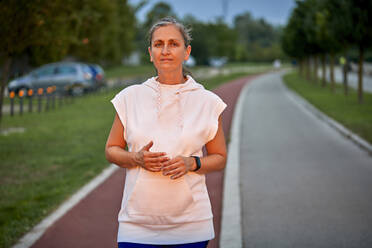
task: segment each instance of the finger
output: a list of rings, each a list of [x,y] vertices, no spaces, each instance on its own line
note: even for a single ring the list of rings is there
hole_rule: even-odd
[[[145,152],[145,155],[149,157],[162,157],[168,155],[164,152]]]
[[[153,145],[153,141],[151,141],[140,150],[149,151],[150,149]]]
[[[186,170],[182,167],[182,165],[178,163],[176,164],[175,164],[171,166],[170,166],[165,169],[164,170],[164,166],[162,170],[163,174],[164,175],[172,175],[178,172]]]
[[[162,164],[160,163],[145,163],[145,166],[148,167],[157,167],[162,168]]]
[[[161,171],[161,168],[151,167],[143,167],[147,170],[153,172],[157,172]]]
[[[162,160],[164,159],[148,159],[148,158],[144,160],[144,164],[148,166],[155,166],[164,167],[164,163],[167,162]]]
[[[177,164],[173,164],[165,166],[164,163],[162,169],[163,173],[168,173],[170,171],[178,168],[178,165]]]
[[[180,172],[170,177],[170,179],[174,180],[179,178],[186,174],[186,172],[182,172],[184,171]]]
[[[180,161],[180,160],[177,156],[176,158],[170,159],[170,160],[163,163],[163,166],[166,166],[164,167],[172,165]]]
[[[148,162],[146,161],[151,162],[160,162],[162,163],[167,161],[171,159],[167,157],[146,157],[145,156],[144,161]]]
[[[158,163],[162,165],[163,166],[164,166],[164,162],[165,163],[169,160],[166,158],[154,158],[156,159],[150,158],[146,158],[144,161],[147,163]]]

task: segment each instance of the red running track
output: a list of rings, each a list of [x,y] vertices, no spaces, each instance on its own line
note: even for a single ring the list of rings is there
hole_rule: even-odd
[[[117,215],[120,208],[125,178],[125,169],[120,169],[114,173],[100,185],[83,199],[50,227],[46,231],[40,239],[33,244],[32,248],[112,248],[117,247],[116,238],[118,225],[117,220]],[[206,179],[207,186],[212,205],[214,219],[214,223],[216,238],[209,242],[208,248],[218,248],[221,227],[222,199],[224,171],[220,171],[207,174]],[[225,83],[213,91],[220,96],[227,105],[227,107],[223,113],[223,127],[227,142],[228,141],[230,128],[235,105],[242,87],[256,76],[250,76]]]

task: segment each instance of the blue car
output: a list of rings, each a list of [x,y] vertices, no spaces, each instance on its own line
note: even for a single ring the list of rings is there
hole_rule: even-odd
[[[93,73],[90,67],[84,63],[72,62],[58,62],[44,65],[21,77],[15,79],[10,82],[8,86],[8,92],[14,91],[17,95],[20,90],[26,90],[31,89],[36,90],[39,88],[45,89],[50,86],[56,86],[56,91],[71,94],[78,95],[90,90],[94,90],[96,82],[93,77]]]
[[[105,81],[105,76],[104,71],[101,66],[100,66],[96,64],[88,64],[92,72],[93,79],[95,83],[95,88],[97,89],[105,86],[106,82]]]

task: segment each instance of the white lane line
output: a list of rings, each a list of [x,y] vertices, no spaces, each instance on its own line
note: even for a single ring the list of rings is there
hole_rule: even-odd
[[[32,246],[44,233],[44,232],[67,212],[77,204],[85,197],[102,183],[119,168],[117,165],[111,164],[108,168],[104,169],[101,173],[84,186],[67,200],[57,209],[44,219],[29,232],[24,235],[13,248],[28,248]]]
[[[244,102],[250,88],[252,82],[248,82],[243,88],[240,94],[235,107],[230,134],[230,142],[228,148],[228,154],[224,178],[223,204],[221,229],[220,244],[220,248],[242,248],[242,226],[241,221],[242,221],[240,193],[240,182],[239,178],[240,170],[240,134],[243,108]]]

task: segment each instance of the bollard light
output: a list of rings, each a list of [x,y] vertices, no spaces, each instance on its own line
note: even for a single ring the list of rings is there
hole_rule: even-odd
[[[39,114],[41,111],[41,100],[42,100],[41,98],[43,94],[43,90],[44,92],[43,88],[38,88],[37,92],[38,98],[38,110]]]
[[[47,87],[46,92],[47,90],[46,101],[46,106],[45,110],[47,111],[49,110],[50,100],[50,95],[52,91],[52,87]]]
[[[50,94],[53,92],[53,87],[47,87],[47,93]]]
[[[14,114],[14,103],[15,93],[16,92],[12,91],[9,93],[10,101],[10,115],[13,116]]]
[[[24,95],[25,94],[24,90],[20,90],[18,94],[21,99]]]
[[[32,112],[32,104],[33,90],[31,89],[30,88],[27,92],[27,94],[29,98],[29,102],[28,106],[29,112]]]
[[[18,93],[20,100],[20,115],[24,114],[23,113],[23,98],[25,94],[24,90],[20,90]]]
[[[39,88],[37,92],[39,94],[37,95],[42,95],[44,90],[43,88]]]
[[[55,109],[55,96],[56,86],[52,86],[51,89],[52,93],[51,91],[52,95],[52,108]]]
[[[27,92],[27,93],[29,97],[33,96],[33,90],[31,89],[30,88]]]

